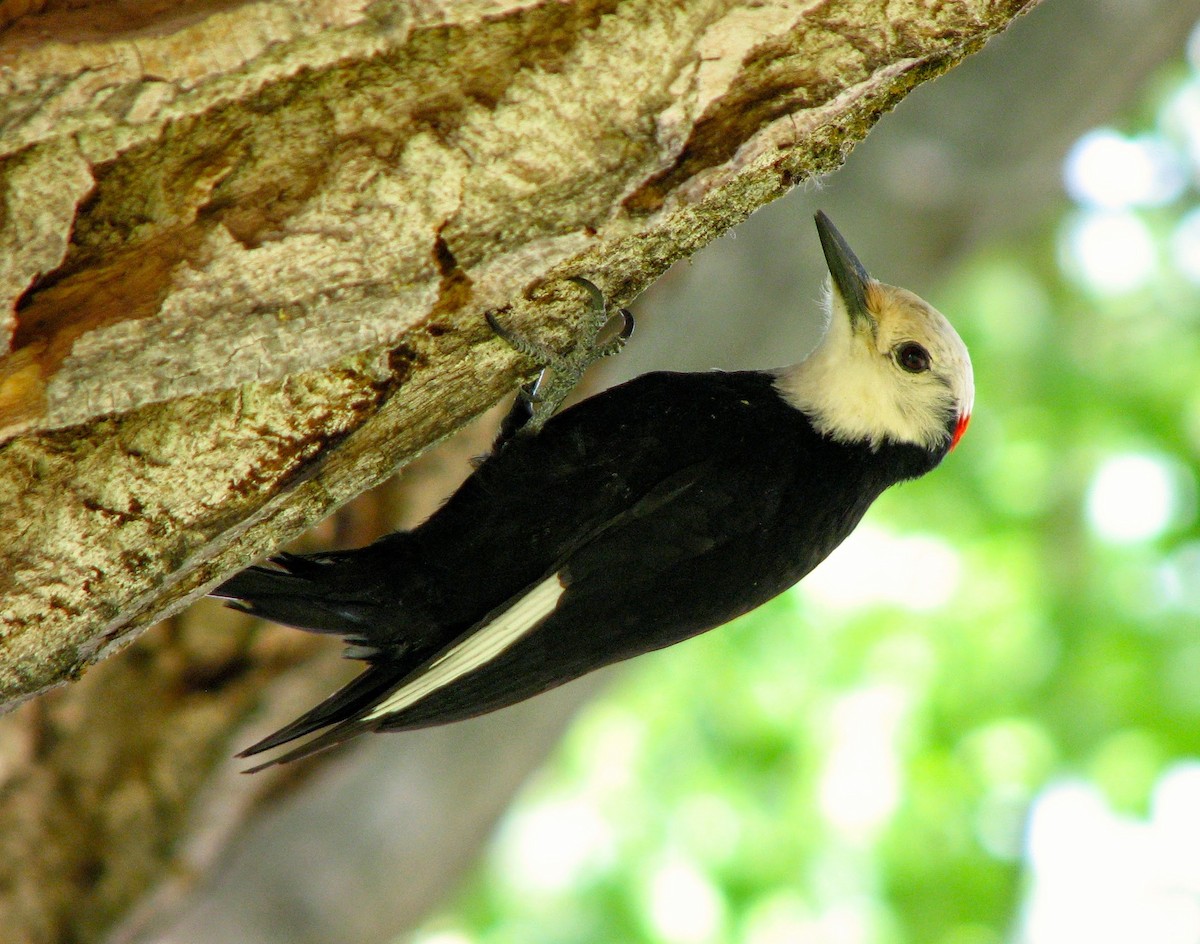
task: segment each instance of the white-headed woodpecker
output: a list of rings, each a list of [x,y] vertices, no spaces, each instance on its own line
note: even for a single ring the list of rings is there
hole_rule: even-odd
[[[973,404],[973,377],[967,350],[945,317],[913,293],[874,281],[827,217],[819,212],[815,222],[831,276],[825,337],[804,362],[768,371],[646,374],[566,409],[533,433],[512,422],[493,451],[442,508],[420,526],[350,552],[276,556],[273,567],[252,567],[212,591],[256,615],[311,631],[341,635],[366,671],[312,710],[242,753],[252,755],[318,732],[315,737],[265,765],[304,756],[366,731],[396,731],[461,720],[528,698],[605,665],[687,639],[750,611],[799,581],[847,537],[872,502],[889,486],[934,469],[964,433]]]

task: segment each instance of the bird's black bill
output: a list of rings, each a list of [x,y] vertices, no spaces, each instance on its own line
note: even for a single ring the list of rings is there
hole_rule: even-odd
[[[852,319],[856,321],[869,315],[866,294],[871,278],[863,265],[823,210],[815,213],[815,222],[822,247],[835,289],[843,300]]]

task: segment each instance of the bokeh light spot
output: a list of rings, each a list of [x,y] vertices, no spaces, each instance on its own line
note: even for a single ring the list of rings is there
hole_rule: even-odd
[[[1070,150],[1064,164],[1064,182],[1069,195],[1082,205],[1111,210],[1120,210],[1138,206],[1158,206],[1177,199],[1187,184],[1187,175],[1182,161],[1163,139],[1150,136],[1128,138],[1111,129],[1098,128],[1082,136]]]
[[[879,605],[890,605],[916,612],[929,612],[945,606],[953,596],[960,582],[962,566],[958,553],[947,542],[928,536],[897,536],[872,526],[861,526],[803,582],[803,591],[810,599],[836,610],[856,610]]]
[[[560,893],[578,883],[583,875],[605,867],[614,855],[615,841],[608,823],[591,804],[577,798],[555,798],[521,808],[505,821],[497,846],[503,873],[514,887],[526,893]]]
[[[1068,227],[1066,234],[1064,268],[1068,274],[1088,287],[1101,293],[1116,294],[1132,291],[1142,286],[1154,273],[1156,265],[1155,247],[1146,224],[1133,214],[1125,211],[1089,210],[1078,215]]]
[[[895,809],[900,791],[897,737],[908,708],[908,698],[898,686],[880,685],[862,689],[843,696],[833,707],[830,724],[831,741],[819,788],[819,804],[827,820],[850,838],[868,838],[884,825]]]
[[[1195,852],[1200,835],[1200,765],[1193,762],[1173,766],[1159,778],[1154,791],[1149,821],[1114,814],[1096,788],[1082,783],[1059,784],[1044,791],[1034,804],[1026,852],[1033,876],[1018,939],[1028,944],[1188,944],[1200,939],[1200,871]]]
[[[1093,477],[1086,499],[1088,521],[1093,531],[1103,540],[1116,544],[1143,542],[1156,538],[1180,519],[1190,517],[1189,506],[1194,506],[1194,484],[1177,468],[1177,464],[1165,457],[1146,454],[1125,454],[1113,457],[1103,462]]]
[[[697,944],[718,939],[724,922],[725,904],[722,894],[709,878],[687,861],[675,861],[663,865],[654,871],[649,882],[646,915],[657,935],[667,944]]]

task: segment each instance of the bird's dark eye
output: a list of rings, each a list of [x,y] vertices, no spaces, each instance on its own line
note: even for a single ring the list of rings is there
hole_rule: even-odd
[[[908,342],[896,349],[896,361],[905,370],[912,373],[921,373],[929,370],[931,366],[931,357],[924,347],[914,342]]]

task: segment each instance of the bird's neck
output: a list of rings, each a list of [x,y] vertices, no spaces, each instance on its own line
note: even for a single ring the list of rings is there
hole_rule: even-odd
[[[819,433],[846,445],[864,443],[876,450],[887,442],[914,445],[933,452],[943,450],[943,438],[948,445],[950,434],[943,429],[942,417],[893,386],[879,352],[862,338],[855,336],[847,324],[835,317],[818,347],[803,362],[775,371],[775,389],[786,403],[805,414]]]
[[[932,446],[926,444],[927,433],[914,428],[889,404],[881,405],[877,367],[865,362],[865,357],[849,356],[828,343],[829,336],[804,362],[774,371],[774,389],[786,404],[802,413],[817,436],[853,456],[853,462],[871,466],[889,480],[881,486],[923,475],[939,464],[948,451],[951,429],[936,437]]]
[[[877,371],[850,347],[831,344],[828,338],[802,362],[776,371],[775,389],[786,403],[805,414],[818,432],[836,441],[847,444],[865,442],[876,448],[890,435],[888,410],[881,410]]]

